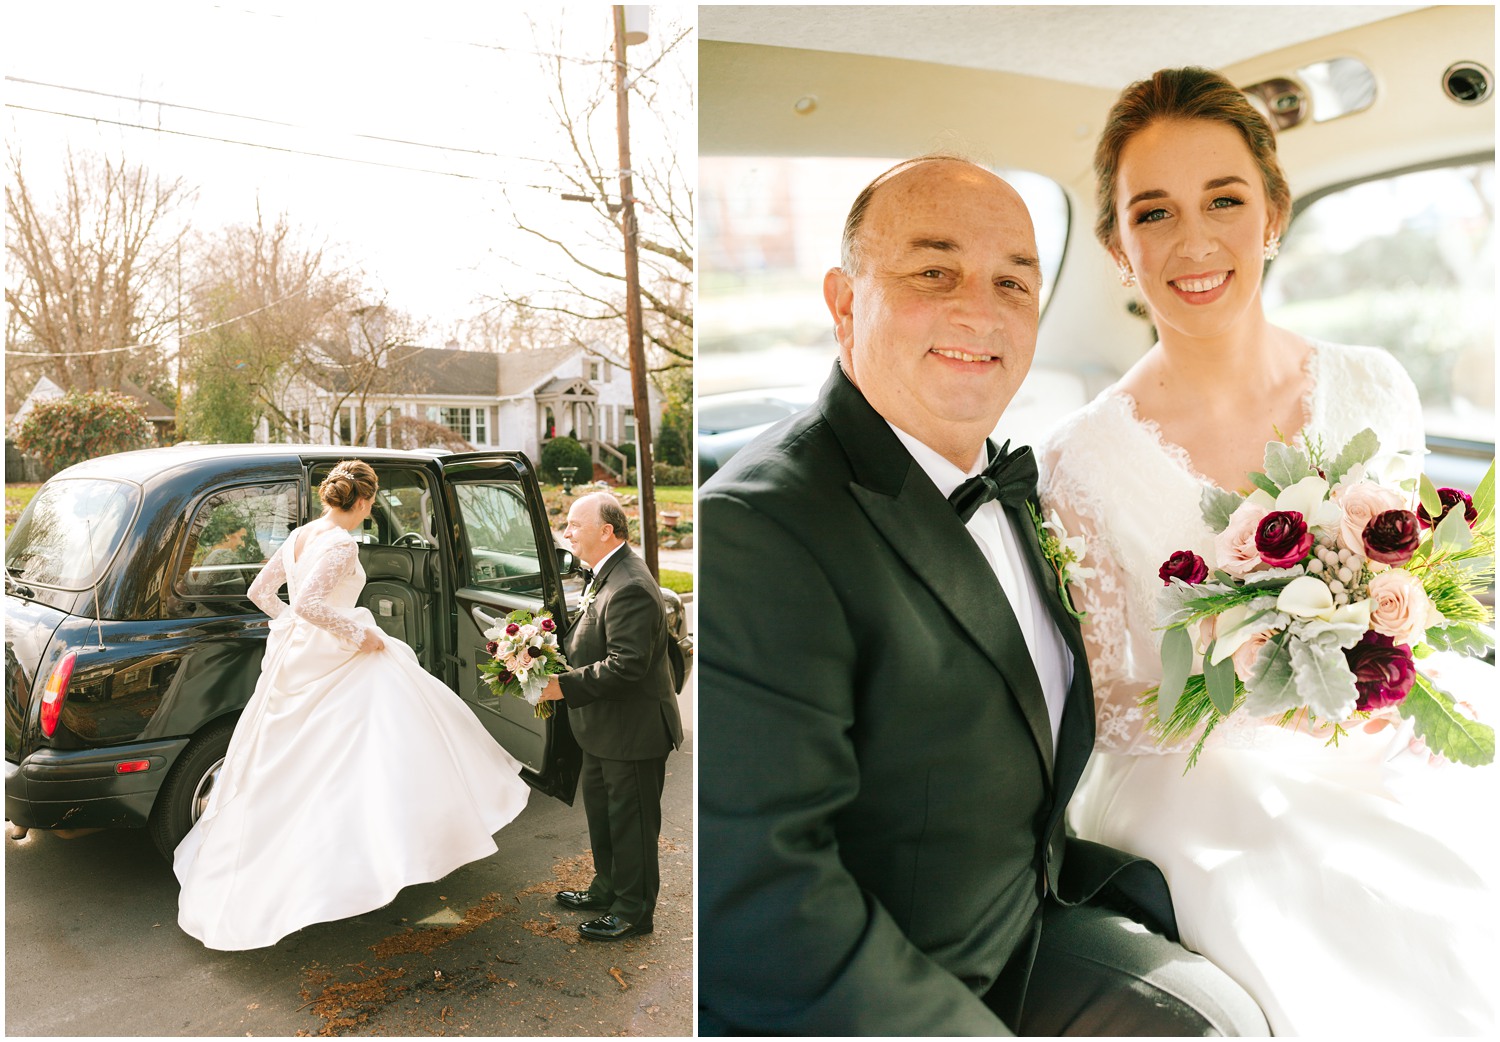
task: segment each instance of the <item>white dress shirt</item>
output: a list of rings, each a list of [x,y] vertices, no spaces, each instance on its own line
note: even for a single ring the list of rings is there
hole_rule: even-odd
[[[1040,680],[1048,710],[1055,752],[1066,696],[1073,679],[1074,659],[1046,608],[1018,542],[1019,538],[1000,502],[992,500],[982,505],[965,525],[991,567],[1015,615]],[[967,475],[950,461],[914,437],[891,425],[894,433],[945,498],[967,478],[980,474],[989,461],[982,451]]]

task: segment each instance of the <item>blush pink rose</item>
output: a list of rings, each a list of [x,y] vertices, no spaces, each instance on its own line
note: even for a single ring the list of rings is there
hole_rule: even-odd
[[[1370,626],[1374,631],[1392,637],[1397,644],[1414,645],[1422,641],[1434,610],[1419,580],[1403,569],[1396,568],[1380,573],[1369,582],[1368,590],[1371,603]]]
[[[1405,509],[1406,503],[1400,495],[1373,482],[1363,481],[1348,487],[1335,497],[1336,503],[1343,511],[1338,540],[1341,546],[1364,556],[1366,552],[1363,536],[1365,526],[1375,517],[1387,511]]]
[[[1219,568],[1237,578],[1242,578],[1263,564],[1256,544],[1256,535],[1259,524],[1270,511],[1247,499],[1231,514],[1225,529],[1215,538],[1215,554]]]
[[[1242,681],[1247,682],[1251,679],[1254,673],[1254,665],[1261,648],[1269,641],[1273,631],[1267,630],[1252,636],[1233,653],[1231,657],[1236,673]]]

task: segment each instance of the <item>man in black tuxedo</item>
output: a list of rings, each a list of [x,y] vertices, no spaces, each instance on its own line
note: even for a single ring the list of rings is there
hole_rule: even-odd
[[[584,609],[567,636],[564,652],[571,669],[550,682],[543,698],[563,700],[583,757],[581,784],[596,875],[586,891],[561,891],[555,899],[569,909],[605,913],[579,925],[579,935],[588,940],[607,941],[651,933],[659,885],[658,843],[667,754],[682,743],[682,730],[670,665],[666,617],[660,589],[646,565],[626,544],[627,521],[619,502],[607,492],[580,497],[570,509],[564,534],[580,559],[594,570],[584,595]]]
[[[1041,277],[1029,214],[1013,188],[980,167],[951,157],[925,157],[894,167],[860,194],[846,224],[842,265],[824,278],[841,358],[814,407],[768,431],[705,485],[700,496],[701,758],[699,769],[700,1032],[704,1034],[1262,1034],[1267,1027],[1253,1001],[1216,968],[1161,935],[1176,935],[1165,883],[1150,862],[1065,836],[1063,812],[1093,745],[1093,705],[1083,646],[1026,506],[1036,493],[1030,449],[997,456],[986,472],[987,438],[1030,367],[1035,346]]]

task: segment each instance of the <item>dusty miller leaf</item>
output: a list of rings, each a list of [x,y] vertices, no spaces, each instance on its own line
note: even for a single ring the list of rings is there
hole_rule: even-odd
[[[1379,450],[1379,440],[1371,428],[1365,428],[1353,436],[1340,451],[1336,457],[1327,467],[1325,476],[1330,485],[1338,482],[1353,465],[1371,460]]]
[[[1315,473],[1309,465],[1305,455],[1294,447],[1275,441],[1267,443],[1265,451],[1265,470],[1266,476],[1283,488],[1288,488],[1305,478]]]
[[[1213,486],[1203,488],[1200,498],[1200,511],[1205,522],[1214,533],[1220,533],[1227,527],[1230,516],[1246,498],[1239,494],[1223,490]]]
[[[1291,643],[1291,662],[1298,698],[1315,716],[1335,720],[1343,720],[1353,711],[1358,696],[1354,677],[1348,666],[1345,656],[1323,642],[1316,643],[1297,640]]]

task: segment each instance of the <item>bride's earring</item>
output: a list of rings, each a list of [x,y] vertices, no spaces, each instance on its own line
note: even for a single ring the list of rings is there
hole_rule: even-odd
[[[1265,260],[1269,261],[1275,259],[1279,253],[1280,243],[1279,233],[1273,233],[1265,244],[1264,253]]]
[[[1134,286],[1136,282],[1136,278],[1134,273],[1127,263],[1120,263],[1118,267],[1119,278],[1122,286],[1128,288]]]

